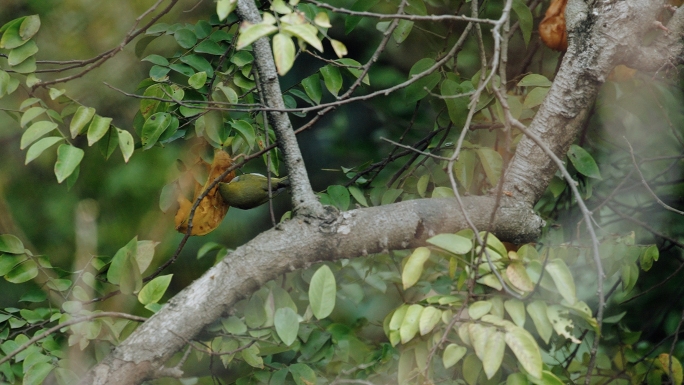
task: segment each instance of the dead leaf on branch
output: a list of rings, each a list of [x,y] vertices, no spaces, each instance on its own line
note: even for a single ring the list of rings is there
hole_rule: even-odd
[[[567,0],[553,0],[550,5],[545,14],[545,16],[539,26],[539,30],[540,36],[545,45],[552,49],[560,51],[566,51],[568,46],[565,16],[565,11]]]
[[[186,196],[181,193],[177,198],[180,206],[175,216],[175,220],[176,230],[181,233],[187,233],[188,222],[190,211],[194,203],[197,199],[206,189],[211,183],[232,165],[232,159],[225,151],[217,150],[214,155],[214,159],[210,165],[200,158],[197,160],[199,166],[208,170],[208,176],[204,185],[194,180],[194,193],[191,201]],[[194,214],[191,235],[206,235],[218,227],[228,211],[229,207],[218,192],[218,185],[211,189],[204,199],[199,204]],[[235,176],[235,172],[232,171],[220,181],[227,183],[231,181]]]

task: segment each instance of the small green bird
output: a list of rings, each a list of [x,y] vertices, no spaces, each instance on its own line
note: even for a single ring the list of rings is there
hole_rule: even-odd
[[[219,192],[229,206],[236,207],[245,210],[251,209],[267,202],[269,198],[267,177],[260,174],[252,173],[241,175],[236,177],[228,183],[219,183]],[[281,178],[271,178],[272,196],[275,196],[285,190],[290,184],[288,176]]]

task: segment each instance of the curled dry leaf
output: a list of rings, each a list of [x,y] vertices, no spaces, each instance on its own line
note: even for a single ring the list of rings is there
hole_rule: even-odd
[[[175,220],[176,230],[181,233],[186,233],[189,215],[194,202],[213,181],[232,165],[232,159],[226,152],[219,150],[215,152],[212,164],[210,165],[200,159],[199,162],[209,170],[208,177],[204,185],[194,181],[195,186],[193,199],[189,200],[182,194],[179,195],[178,202],[180,206],[175,216]],[[194,214],[191,235],[205,235],[217,228],[223,219],[227,212],[229,207],[218,192],[218,185],[213,188],[199,204]],[[221,181],[225,183],[229,182],[235,177],[235,173],[233,170]]]
[[[545,14],[545,17],[539,25],[539,30],[540,36],[545,45],[552,49],[560,51],[566,51],[568,46],[565,16],[565,11],[567,0],[553,0],[550,5]]]

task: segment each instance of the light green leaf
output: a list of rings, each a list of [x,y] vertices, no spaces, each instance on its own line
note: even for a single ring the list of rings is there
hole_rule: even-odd
[[[404,42],[410,33],[415,22],[408,20],[399,20],[397,27],[393,30],[392,36],[398,45]]]
[[[126,272],[124,269],[124,264],[125,260],[130,259],[134,260],[137,249],[137,237],[134,237],[131,241],[117,251],[112,259],[111,264],[107,272],[107,280],[111,283],[116,285],[120,283],[122,277]]]
[[[570,271],[564,261],[559,258],[557,258],[547,262],[545,269],[553,280],[560,294],[570,305],[574,304],[577,300],[574,280]]]
[[[541,104],[546,96],[550,88],[546,87],[536,87],[529,92],[525,97],[524,101],[523,106],[527,108],[532,108],[537,106]]]
[[[490,337],[496,330],[496,328],[492,326],[487,325],[478,323],[469,323],[467,327],[470,341],[472,344],[474,349],[477,356],[481,361],[485,359],[486,345],[487,341]]]
[[[348,188],[349,192],[355,199],[359,204],[365,207],[368,207],[368,203],[362,191],[356,186],[353,185]]]
[[[40,122],[33,123],[22,135],[20,142],[20,149],[24,149],[34,142],[42,137],[48,133],[56,129],[58,126],[56,123],[48,121],[38,121]]]
[[[417,80],[405,88],[405,98],[407,102],[411,103],[421,99],[428,95],[429,90],[430,92],[439,82],[442,76],[437,72],[432,72],[431,74],[424,76],[418,80]],[[435,60],[430,58],[423,58],[414,64],[410,70],[408,79],[410,80],[415,76],[423,73],[435,65]]]
[[[22,128],[29,122],[46,111],[46,109],[38,106],[39,107],[32,107],[25,111],[21,118],[20,123],[20,125]]]
[[[533,377],[540,378],[542,374],[542,362],[540,350],[533,336],[523,328],[510,324],[506,327],[505,338],[505,342],[513,352],[520,363],[527,372]]]
[[[31,366],[25,374],[23,380],[23,385],[39,385],[43,383],[43,381],[50,373],[54,368],[53,364],[42,362]]]
[[[296,385],[313,385],[317,383],[315,372],[311,368],[305,364],[301,363],[297,363],[289,366],[289,370],[292,375]]]
[[[420,335],[425,335],[433,330],[433,329],[441,319],[442,311],[438,309],[431,306],[428,306],[422,311],[419,323],[419,327]]]
[[[260,368],[260,369],[264,367],[262,357],[259,356],[259,350],[258,345],[254,344],[241,351],[241,355],[244,361],[249,365],[256,368]]]
[[[511,318],[516,325],[520,327],[524,327],[526,316],[524,303],[522,301],[515,298],[511,298],[504,302],[504,307]]]
[[[33,39],[28,41],[28,42],[18,47],[13,49],[9,52],[8,59],[8,64],[11,66],[16,66],[20,64],[33,55],[38,52],[38,47]]]
[[[488,379],[491,379],[500,367],[503,359],[506,344],[504,340],[504,333],[498,331],[494,331],[487,340],[485,346],[484,356],[482,360],[484,372]]]
[[[601,180],[602,178],[598,167],[595,161],[591,155],[585,150],[581,147],[573,144],[570,147],[567,154],[574,167],[582,174],[588,177],[597,179]]]
[[[39,29],[41,24],[39,15],[30,15],[25,18],[20,25],[19,30],[19,34],[22,40],[26,41],[31,38],[37,33]]]
[[[96,110],[94,108],[82,106],[79,107],[72,118],[70,125],[70,129],[71,137],[74,138],[81,133],[88,122],[92,119],[95,114]]]
[[[540,87],[549,87],[553,84],[545,76],[538,74],[530,74],[525,76],[522,80],[518,82],[517,87],[527,87],[531,86]]]
[[[417,283],[422,273],[424,264],[428,259],[430,255],[430,250],[425,247],[417,247],[407,260],[402,272],[402,282],[404,290],[408,289]]]
[[[301,39],[315,48],[319,51],[323,53],[323,47],[321,42],[317,35],[318,31],[315,27],[309,24],[299,24],[297,25],[286,25],[282,28],[282,32],[288,33]]]
[[[237,4],[237,0],[218,0],[217,5],[217,14],[220,21],[225,20],[235,9]]]
[[[478,301],[471,304],[468,308],[468,313],[471,319],[478,319],[485,315],[485,314],[489,313],[492,308],[492,303],[489,301]]]
[[[17,284],[26,282],[34,278],[38,275],[38,266],[36,262],[32,260],[28,260],[15,266],[9,273],[5,275],[5,279],[10,282]]]
[[[276,332],[285,345],[291,345],[296,340],[299,330],[299,323],[298,316],[294,310],[289,307],[286,307],[276,310],[274,318],[274,324]]]
[[[330,315],[334,308],[336,296],[336,281],[333,273],[327,265],[323,265],[315,272],[311,279],[308,294],[312,312],[317,319],[322,319]]]
[[[342,58],[348,54],[348,51],[346,46],[341,42],[337,40],[333,39],[329,39],[330,42],[333,49],[335,53],[338,58]]]
[[[537,300],[527,305],[527,311],[535,326],[539,335],[546,344],[548,344],[553,332],[553,326],[550,321],[547,314],[547,306],[542,300]]]
[[[54,172],[57,178],[58,183],[62,183],[65,179],[71,175],[78,166],[83,158],[85,152],[81,149],[67,144],[63,144],[58,147],[58,152],[57,160],[54,167]]]
[[[134,141],[132,135],[128,131],[122,130],[117,128],[117,133],[119,141],[119,146],[122,152],[125,162],[127,163],[131,156],[134,150]]]
[[[387,189],[383,194],[381,198],[380,203],[381,205],[385,205],[390,204],[395,202],[403,192],[403,189]]]
[[[279,30],[277,27],[269,24],[260,23],[258,24],[254,24],[249,26],[243,30],[241,30],[237,42],[236,49],[239,50],[249,45],[260,38],[267,36]]]
[[[95,114],[90,125],[87,132],[88,144],[90,146],[98,141],[106,134],[109,129],[112,119],[113,118],[105,118]]]
[[[472,240],[455,234],[439,234],[435,236],[428,239],[427,242],[450,252],[456,254],[465,254],[469,252],[472,248]]]
[[[506,276],[515,288],[524,292],[530,292],[534,289],[535,285],[530,278],[525,268],[524,264],[519,261],[513,261],[506,267]]]
[[[318,73],[314,73],[314,74],[302,80],[301,84],[308,97],[317,104],[319,104],[321,100],[322,94],[322,88],[320,82],[320,77]]]
[[[23,244],[19,238],[11,234],[4,234],[0,236],[0,252],[8,253],[13,254],[20,254],[24,253],[24,248]]]
[[[351,201],[349,191],[344,186],[338,185],[332,185],[327,188],[327,192],[330,198],[332,204],[337,207],[340,211],[344,211],[348,209]]]
[[[25,164],[29,164],[28,163],[40,156],[46,149],[61,141],[65,139],[61,137],[47,137],[41,139],[32,145],[27,151],[26,156]]]
[[[191,87],[195,89],[199,89],[203,87],[206,82],[207,78],[207,73],[203,71],[202,72],[198,72],[188,78],[188,83]]]
[[[0,254],[0,276],[3,276],[10,272],[15,266],[29,259],[25,254],[19,254],[15,255],[9,254]]]
[[[419,328],[420,317],[424,309],[421,305],[413,304],[408,307],[404,316],[399,330],[401,341],[404,345],[405,344],[412,340],[418,332]]]
[[[569,311],[565,308],[559,305],[552,305],[547,307],[547,315],[556,333],[578,344],[582,342],[571,333],[574,329],[574,323],[569,317]]]
[[[138,299],[141,304],[146,305],[159,302],[163,296],[167,289],[171,281],[173,274],[158,276],[146,284],[140,291],[138,295]]]
[[[222,112],[217,110],[211,110],[204,115],[204,125],[205,131],[207,138],[216,143],[221,143],[221,139],[220,134],[223,130],[224,125]]]
[[[492,186],[496,186],[498,182],[502,172],[503,164],[503,160],[500,154],[496,151],[490,148],[480,148],[476,150],[490,185]]]
[[[343,83],[341,74],[338,67],[331,65],[327,65],[319,69],[323,77],[325,85],[329,92],[335,96],[337,96],[339,91],[341,88]]]
[[[457,363],[466,355],[467,349],[464,347],[457,344],[451,343],[445,349],[442,357],[443,363],[445,368],[449,368]]]
[[[278,33],[273,38],[273,52],[276,66],[279,75],[284,76],[292,67],[295,57],[295,46],[291,37],[282,33]]]
[[[2,34],[2,38],[0,38],[0,48],[6,49],[10,49],[18,47],[24,44],[28,39],[23,39],[20,34],[20,28],[23,21],[25,21],[26,17],[23,17],[16,19],[9,22],[3,26],[4,31]]]
[[[647,271],[652,267],[654,261],[657,261],[659,257],[659,251],[656,245],[651,245],[645,249],[643,253],[640,255],[639,260],[642,270]]]

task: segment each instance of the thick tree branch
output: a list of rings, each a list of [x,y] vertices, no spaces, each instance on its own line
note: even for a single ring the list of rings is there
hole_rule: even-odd
[[[428,237],[444,232],[453,232],[467,227],[462,211],[454,199],[422,199],[341,213],[333,222],[292,220],[262,234],[236,250],[168,302],[161,310],[141,326],[106,358],[92,369],[82,383],[119,385],[136,384],[152,377],[171,356],[191,340],[208,324],[228,312],[240,300],[248,297],[266,282],[288,272],[325,260],[331,261],[423,245]],[[499,210],[493,232],[502,239],[517,243],[527,242],[537,238],[543,223],[526,205],[504,204]],[[486,228],[495,202],[493,197],[467,197],[464,201],[466,211],[478,227]]]

